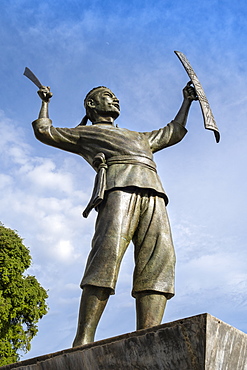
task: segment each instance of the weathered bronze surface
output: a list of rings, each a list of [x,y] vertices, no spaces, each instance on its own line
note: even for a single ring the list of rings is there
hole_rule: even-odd
[[[174,120],[163,128],[149,132],[137,132],[117,127],[114,123],[120,113],[119,101],[109,88],[97,87],[88,93],[84,101],[86,115],[76,128],[54,128],[48,114],[48,104],[52,95],[48,87],[41,86],[38,92],[42,102],[39,118],[32,123],[37,139],[44,143],[82,156],[97,171],[92,197],[82,216],[86,217],[94,207],[98,213],[91,250],[81,285],[83,290],[80,307],[77,333],[73,345],[77,346],[94,341],[95,330],[106,305],[109,296],[113,294],[122,258],[131,240],[135,247],[135,265],[132,295],[136,299],[137,329],[142,329],[160,324],[167,301],[174,295],[174,274],[175,256],[166,208],[168,200],[156,171],[156,166],[153,160],[153,153],[182,141],[187,131],[185,127],[190,106],[193,100],[198,100],[194,88],[188,84],[183,90],[183,102]],[[86,125],[88,118],[93,125]]]
[[[188,60],[184,54],[178,51],[175,51],[175,55],[176,54],[183,65],[187,73],[191,80],[191,82],[194,86],[200,105],[201,108],[204,121],[204,125],[206,129],[211,130],[214,132],[217,144],[220,140],[220,134],[217,126],[211,109],[207,98],[200,82],[196,74]]]

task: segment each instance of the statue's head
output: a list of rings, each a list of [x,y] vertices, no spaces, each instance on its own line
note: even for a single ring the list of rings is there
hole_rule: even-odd
[[[114,120],[119,117],[120,111],[119,101],[113,92],[108,88],[103,86],[99,86],[91,90],[86,96],[84,100],[84,104],[86,111],[86,115],[89,120],[94,123],[98,120],[103,117],[105,118],[110,117]]]

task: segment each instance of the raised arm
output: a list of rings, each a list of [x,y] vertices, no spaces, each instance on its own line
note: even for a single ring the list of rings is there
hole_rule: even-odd
[[[175,144],[181,141],[185,135],[187,131],[185,127],[187,120],[188,114],[191,104],[193,100],[198,100],[195,90],[191,85],[191,81],[186,84],[183,90],[183,96],[184,98],[181,106],[177,114],[172,122],[166,126],[160,129],[149,132],[143,133],[148,139],[150,147],[153,153],[160,150]]]
[[[39,118],[49,118],[48,106],[50,99],[52,96],[53,95],[51,91],[50,93],[50,87],[48,87],[42,86],[37,92],[42,101],[41,109],[40,110],[38,119]]]
[[[38,94],[42,101],[41,109],[40,110],[38,119],[32,123],[35,135],[37,139],[45,144],[49,145],[68,151],[78,154],[79,148],[77,144],[80,137],[79,131],[75,129],[63,128],[56,128],[52,126],[52,122],[49,116],[48,107],[50,99],[53,95],[51,92],[49,87],[42,86],[38,91]]]
[[[177,114],[174,119],[174,121],[178,122],[180,124],[185,127],[187,120],[188,115],[191,104],[193,100],[198,100],[194,87],[191,86],[192,82],[190,81],[189,81],[183,90],[183,96],[184,98],[181,106]]]

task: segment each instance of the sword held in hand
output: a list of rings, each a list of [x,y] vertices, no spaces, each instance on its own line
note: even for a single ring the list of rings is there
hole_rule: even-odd
[[[173,51],[177,56],[185,69],[191,81],[194,86],[199,101],[203,116],[205,128],[214,131],[215,137],[217,144],[220,140],[220,134],[214,118],[213,114],[206,96],[201,84],[197,76],[185,55],[181,52],[177,51]]]
[[[39,80],[34,74],[28,67],[26,67],[23,74],[33,82],[39,89],[43,87],[44,87],[40,82]]]
[[[37,77],[34,74],[28,67],[26,67],[23,74],[33,82],[41,91],[38,91],[40,98],[46,102],[49,102],[49,100],[52,96],[53,95],[50,91],[50,88],[43,85],[41,83]]]

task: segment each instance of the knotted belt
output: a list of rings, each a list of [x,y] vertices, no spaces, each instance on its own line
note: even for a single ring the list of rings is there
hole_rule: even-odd
[[[93,160],[93,167],[96,168],[97,173],[95,179],[94,186],[91,198],[86,208],[82,213],[83,217],[87,218],[92,209],[98,206],[103,200],[106,187],[106,171],[109,166],[116,164],[129,164],[142,166],[147,168],[155,172],[156,172],[156,166],[154,162],[149,158],[145,156],[134,156],[126,155],[114,156],[106,161],[104,153],[98,153]]]

